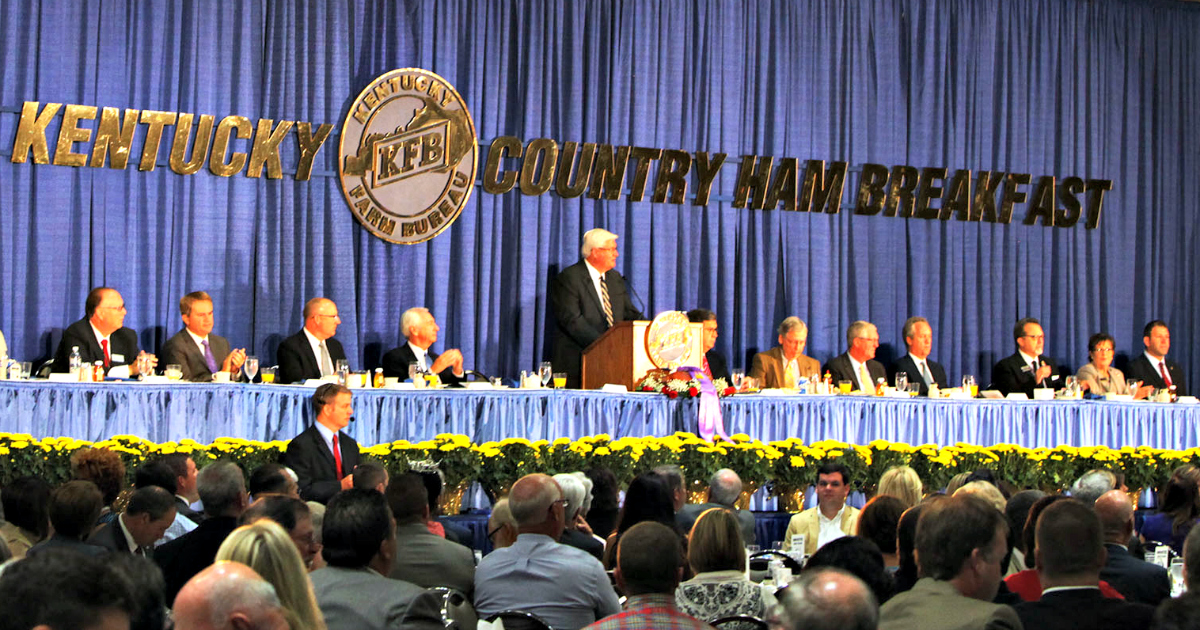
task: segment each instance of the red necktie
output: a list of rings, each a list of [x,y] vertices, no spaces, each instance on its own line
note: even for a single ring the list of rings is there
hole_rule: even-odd
[[[1169,373],[1165,365],[1165,362],[1161,361],[1160,360],[1159,365],[1162,377],[1166,387],[1169,388],[1172,386],[1172,382],[1170,378]]]
[[[107,369],[110,365],[110,357],[108,341],[107,339],[102,339],[100,343],[102,347],[104,355],[104,365]]]
[[[339,480],[343,478],[343,471],[342,458],[340,452],[339,442],[337,433],[334,433],[333,438],[333,452],[335,461],[336,473]]]
[[[710,379],[710,381],[713,377],[706,355],[703,359],[703,369]]]

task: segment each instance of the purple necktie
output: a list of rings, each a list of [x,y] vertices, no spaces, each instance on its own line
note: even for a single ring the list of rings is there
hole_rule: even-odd
[[[204,348],[204,357],[210,372],[215,374],[218,370],[215,358],[212,352],[207,339],[201,341],[201,343]]]

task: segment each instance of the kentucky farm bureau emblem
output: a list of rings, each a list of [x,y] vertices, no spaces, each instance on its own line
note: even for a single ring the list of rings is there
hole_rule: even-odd
[[[339,177],[343,193],[355,217],[376,236],[395,243],[416,244],[433,238],[458,218],[470,195],[476,176],[478,145],[473,121],[460,94],[439,75],[420,69],[409,68],[390,71],[372,81],[355,99],[345,120],[339,147]]]

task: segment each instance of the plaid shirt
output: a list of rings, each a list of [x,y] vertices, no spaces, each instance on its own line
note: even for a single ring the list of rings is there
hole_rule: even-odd
[[[584,630],[713,630],[711,626],[681,612],[676,607],[674,595],[654,593],[628,597],[623,612],[612,615],[587,626]]]

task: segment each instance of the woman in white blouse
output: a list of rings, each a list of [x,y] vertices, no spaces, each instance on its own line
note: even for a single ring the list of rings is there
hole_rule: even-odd
[[[732,513],[722,508],[713,508],[702,513],[691,530],[687,552],[689,565],[696,576],[680,584],[676,591],[676,604],[681,611],[701,621],[710,622],[718,618],[733,615],[749,615],[763,619],[776,602],[773,588],[760,585],[748,580],[745,571],[747,557],[739,523]],[[753,628],[750,624],[731,623],[723,626],[724,630],[743,630],[743,626]]]

